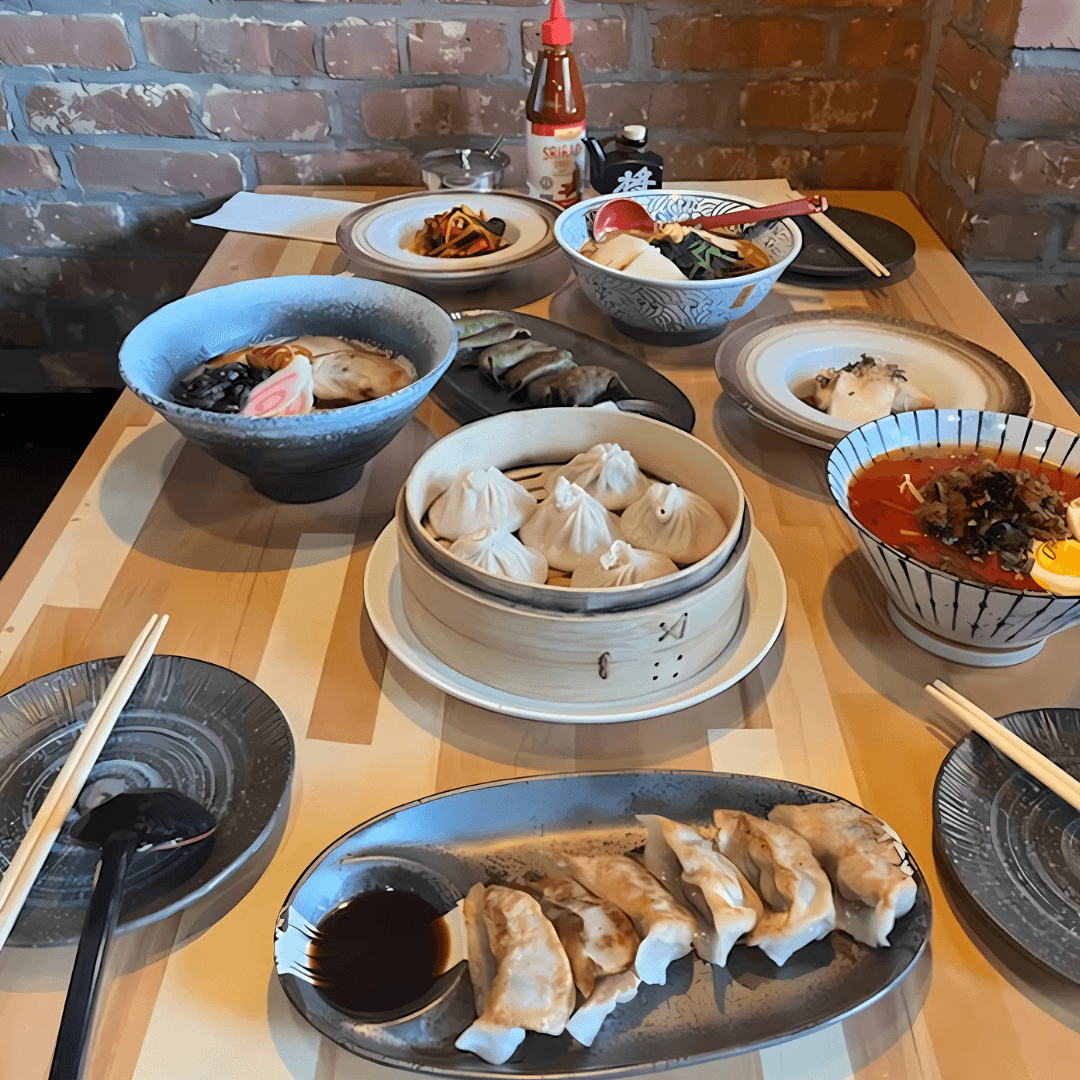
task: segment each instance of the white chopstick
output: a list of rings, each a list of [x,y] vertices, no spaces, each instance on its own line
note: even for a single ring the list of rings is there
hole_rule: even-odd
[[[0,949],[4,945],[67,817],[72,809],[118,718],[145,671],[168,621],[168,615],[154,615],[141,632],[118,667],[75,743],[0,882]]]
[[[1080,812],[1080,783],[1018,736],[1004,727],[958,692],[940,680],[936,680],[934,684],[926,686],[927,692],[1016,764]]]
[[[844,230],[827,216],[826,211],[814,214],[808,215],[810,221],[814,222],[864,265],[869,270],[877,277],[886,277],[891,276],[890,271],[878,260]]]

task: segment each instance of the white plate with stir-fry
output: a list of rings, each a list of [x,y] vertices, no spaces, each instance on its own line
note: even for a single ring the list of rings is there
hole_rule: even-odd
[[[556,247],[552,229],[557,210],[552,204],[510,192],[416,192],[368,205],[344,218],[338,230],[338,244],[351,259],[430,283],[474,285],[546,255]]]

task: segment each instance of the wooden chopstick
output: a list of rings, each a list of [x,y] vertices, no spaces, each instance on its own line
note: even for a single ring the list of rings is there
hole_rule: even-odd
[[[0,882],[0,949],[4,945],[67,817],[73,807],[117,720],[145,671],[168,621],[168,615],[154,615],[141,632],[118,667],[75,743]]]
[[[886,277],[891,276],[890,271],[866,249],[837,224],[828,217],[826,212],[821,212],[808,215],[809,220],[815,223],[834,239],[877,277]]]
[[[927,692],[1012,761],[1080,812],[1080,783],[1018,736],[1001,725],[997,721],[941,680],[936,680],[934,684],[925,687]]]

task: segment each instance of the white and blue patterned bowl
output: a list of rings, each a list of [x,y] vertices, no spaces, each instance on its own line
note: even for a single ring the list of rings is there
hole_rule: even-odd
[[[872,461],[892,451],[920,448],[950,452],[983,448],[1022,454],[1070,471],[1080,470],[1080,435],[1022,416],[980,411],[942,409],[903,413],[861,426],[837,444],[828,459],[827,472],[830,491],[851,526],[892,603],[911,621],[941,638],[969,647],[996,651],[1038,649],[1048,636],[1080,623],[1080,598],[977,584],[931,568],[881,541],[851,514],[848,495],[850,481]]]
[[[555,238],[571,262],[581,287],[592,302],[633,336],[664,335],[673,344],[705,340],[719,333],[730,320],[742,317],[758,305],[801,248],[801,234],[790,218],[776,220],[754,238],[771,256],[773,265],[752,273],[720,280],[675,282],[644,279],[603,266],[580,254],[580,249],[590,238],[591,221],[602,204],[616,198],[627,198],[625,194],[604,195],[570,207],[559,216],[554,227]],[[743,207],[765,205],[757,201],[714,193],[667,189],[632,194],[658,222],[677,221],[699,216],[723,214]]]

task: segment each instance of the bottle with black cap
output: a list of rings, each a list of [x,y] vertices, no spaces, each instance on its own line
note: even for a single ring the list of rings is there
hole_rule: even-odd
[[[642,191],[661,187],[663,175],[663,158],[647,148],[647,129],[642,125],[626,125],[620,134],[602,144],[590,136],[584,140],[590,163],[590,179],[593,188],[600,194]]]

